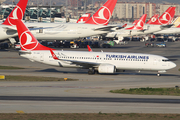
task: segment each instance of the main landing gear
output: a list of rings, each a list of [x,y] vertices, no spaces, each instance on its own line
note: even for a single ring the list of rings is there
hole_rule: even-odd
[[[89,68],[88,73],[90,75],[94,74],[95,72],[93,68]]]
[[[99,73],[97,69],[96,71],[94,68],[89,68],[88,73],[89,75],[98,74]]]

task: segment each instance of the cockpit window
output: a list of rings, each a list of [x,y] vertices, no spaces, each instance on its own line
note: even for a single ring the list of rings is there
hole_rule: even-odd
[[[171,61],[169,59],[165,59],[161,60],[164,62]]]

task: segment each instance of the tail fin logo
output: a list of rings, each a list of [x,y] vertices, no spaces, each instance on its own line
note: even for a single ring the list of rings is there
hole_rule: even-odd
[[[144,26],[144,22],[141,20],[137,23],[136,28],[142,28]]]
[[[107,24],[109,21],[111,16],[111,12],[110,11],[107,7],[103,6],[98,12],[98,15],[94,14],[96,15],[92,16],[93,21],[97,24]]]
[[[38,44],[38,42],[32,38],[32,33],[30,31],[27,31],[23,32],[19,38],[20,38],[21,47],[25,49],[26,50],[32,50],[36,48]]]
[[[14,12],[13,10],[12,14],[9,15],[8,20],[9,24],[13,26],[14,25],[16,25],[16,23],[15,23],[17,19],[22,19],[23,17],[23,13],[22,9],[18,6],[17,5],[14,9]]]
[[[151,22],[155,22],[157,19],[158,18],[154,17],[151,19]]]
[[[169,24],[170,21],[171,23],[172,18],[170,14],[168,12],[164,12],[166,13],[161,17],[163,18],[159,19],[159,22],[162,24]]]

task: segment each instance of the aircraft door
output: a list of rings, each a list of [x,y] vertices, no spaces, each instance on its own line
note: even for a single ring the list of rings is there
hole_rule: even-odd
[[[158,59],[154,58],[153,65],[157,65],[157,60]]]
[[[44,54],[42,52],[40,55],[40,61],[44,61]]]

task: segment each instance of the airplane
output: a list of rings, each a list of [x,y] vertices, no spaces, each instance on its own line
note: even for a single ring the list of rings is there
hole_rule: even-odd
[[[52,29],[44,29],[39,32],[39,30],[35,31],[32,31],[32,32],[37,39],[42,40],[69,40],[82,38],[92,36],[98,35],[105,34],[109,32],[114,28],[118,26],[113,25],[111,26],[106,25],[108,24],[112,14],[115,6],[117,2],[117,0],[108,0],[94,15],[83,24],[69,23],[61,23],[55,24],[58,26],[52,26],[50,25],[55,23],[37,23],[38,27],[52,27]],[[28,28],[31,25],[26,24]]]
[[[175,20],[173,24],[174,24],[174,27],[171,27],[171,28],[160,31],[152,33],[156,35],[157,34],[179,34],[180,32],[180,17],[179,17],[176,19]]]
[[[155,15],[151,17],[151,19],[145,24],[153,24],[158,18],[159,16],[160,15],[156,14]]]
[[[134,30],[130,30],[130,28],[127,32],[126,29],[126,28],[118,30],[114,32],[110,33],[108,33],[106,37],[112,37],[110,38],[118,37],[118,40],[121,41],[122,41],[124,37],[128,37],[138,35],[136,36],[141,35],[145,35],[150,34],[155,32],[160,31],[164,29],[170,28],[173,25],[169,23],[173,22],[172,21],[173,16],[174,18],[175,12],[175,8],[177,7],[169,7],[157,20],[157,15],[153,16],[150,20],[152,21],[148,21],[148,24],[144,24],[143,30],[138,30],[140,31]],[[164,20],[165,16],[169,16],[165,19],[167,20]]]
[[[150,24],[155,21],[156,21],[159,15],[157,14],[155,14],[155,15],[150,18],[150,20],[145,24]],[[135,20],[132,24],[136,24],[139,20]]]
[[[24,15],[28,1],[29,0],[20,0],[18,3],[9,15],[5,21],[1,24],[0,25],[0,31],[1,35],[0,37],[0,41],[3,41],[9,38],[11,38],[17,36],[17,34],[16,27],[13,27],[15,23],[15,18],[16,20],[18,16],[20,20],[21,19],[22,19]],[[15,14],[16,13],[18,14]]]
[[[112,14],[115,6],[117,2],[117,0],[108,0],[90,19],[85,22],[87,24],[68,23],[25,23],[28,28],[31,28],[32,32],[37,39],[42,40],[69,40],[82,38],[97,35],[104,34],[110,32],[112,28],[118,27],[116,26],[107,26],[107,24],[108,24]],[[17,32],[15,27],[14,29],[14,25],[10,22],[14,20],[14,18],[22,18],[22,11],[20,11],[21,7],[25,8],[26,5],[24,4],[28,1],[26,0],[25,1],[23,4],[19,4],[18,2],[18,9],[13,10],[10,15],[5,22],[4,22],[2,27],[0,27],[2,34],[0,38],[0,40],[3,40],[11,37],[15,37],[17,36]],[[6,28],[7,30],[6,32],[3,28]],[[21,0],[19,2],[23,1],[25,0]]]
[[[106,37],[116,37],[114,36],[118,37],[120,36],[123,37],[127,37],[131,36],[136,35],[140,32],[144,30],[143,29],[147,15],[148,14],[144,14],[138,21],[134,26],[127,28],[125,27],[124,29],[113,31],[115,32],[111,32],[106,35]]]
[[[177,65],[169,60],[169,59],[162,56],[149,54],[135,53],[125,53],[107,52],[103,52],[75,51],[61,51],[57,50],[41,45],[33,35],[30,31],[20,19],[16,19],[16,25],[20,42],[21,50],[19,51],[19,55],[28,59],[32,61],[34,61],[50,65],[58,66],[59,67],[80,68],[85,69],[89,69],[88,74],[93,74],[97,72],[101,74],[112,74],[119,71],[124,70],[143,70],[158,71],[158,76],[160,76],[160,73],[167,72],[165,71],[173,68]]]

